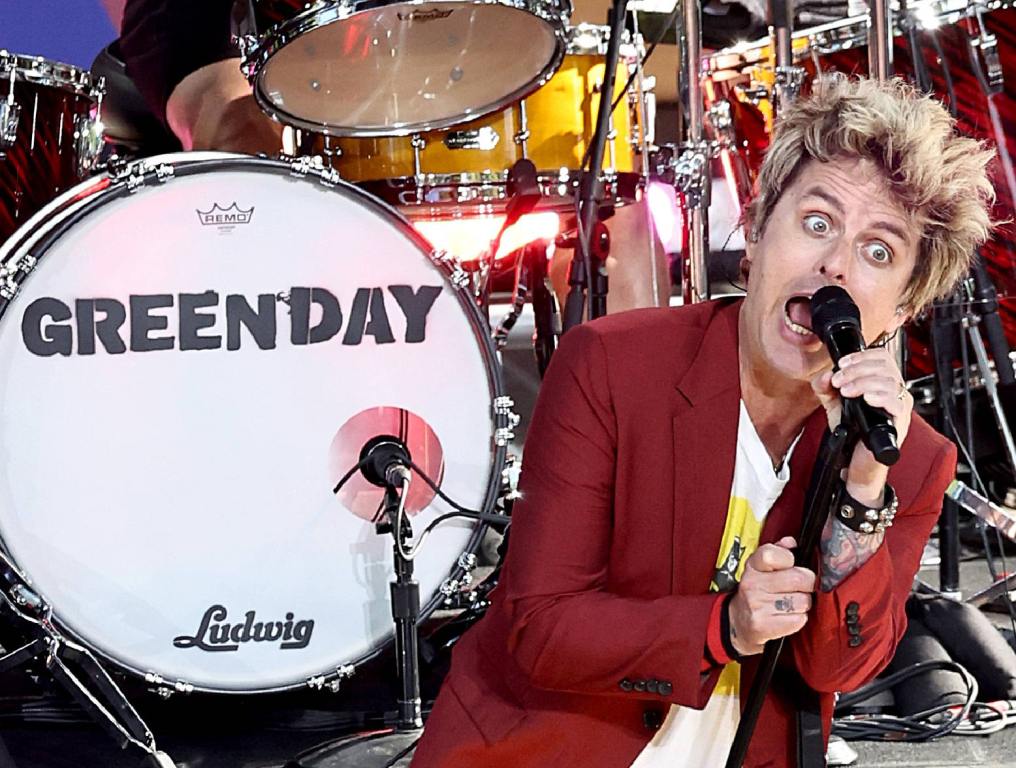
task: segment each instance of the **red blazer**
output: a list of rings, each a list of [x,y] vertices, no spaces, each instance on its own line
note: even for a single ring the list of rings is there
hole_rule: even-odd
[[[720,671],[701,672],[709,618],[716,596],[708,591],[725,523],[733,474],[740,397],[737,346],[738,300],[675,309],[639,310],[605,318],[570,331],[544,380],[525,448],[521,501],[515,505],[509,555],[488,613],[460,641],[412,764],[416,768],[627,767],[647,744],[670,704],[703,708]],[[788,659],[811,687],[820,692],[827,737],[834,691],[852,690],[871,679],[887,664],[906,626],[904,603],[955,464],[955,448],[917,416],[890,479],[900,500],[900,511],[879,552],[831,592],[818,594],[806,628],[792,638]],[[766,520],[761,543],[799,532],[805,492],[826,420],[820,408],[809,420],[791,461],[791,480]],[[796,744],[792,704],[779,691],[781,674],[778,670],[746,761],[748,768],[794,765]],[[850,646],[845,610],[856,602],[862,643]],[[748,692],[759,656],[744,663],[741,690]]]

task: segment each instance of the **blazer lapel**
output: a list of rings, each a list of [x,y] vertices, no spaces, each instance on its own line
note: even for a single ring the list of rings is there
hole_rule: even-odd
[[[683,399],[673,419],[674,471],[674,511],[672,592],[678,594],[700,594],[708,590],[725,524],[733,475],[740,396],[737,348],[737,326],[740,301],[718,309],[704,333],[694,360],[677,383],[677,388]]]

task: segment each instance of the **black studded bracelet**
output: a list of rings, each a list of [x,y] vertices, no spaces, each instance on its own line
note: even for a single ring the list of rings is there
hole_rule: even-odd
[[[852,530],[865,534],[880,533],[891,527],[898,508],[898,500],[894,490],[890,485],[886,483],[883,499],[883,504],[878,507],[873,507],[860,503],[849,494],[844,483],[840,488],[835,505],[836,518],[843,524]]]

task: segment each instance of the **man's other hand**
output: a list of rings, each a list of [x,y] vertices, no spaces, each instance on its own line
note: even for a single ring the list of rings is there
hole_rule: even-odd
[[[729,604],[730,640],[735,650],[742,655],[760,654],[766,641],[795,633],[805,626],[816,586],[816,576],[813,571],[794,565],[793,549],[797,542],[791,537],[785,537],[774,544],[763,544],[749,557],[737,590]]]

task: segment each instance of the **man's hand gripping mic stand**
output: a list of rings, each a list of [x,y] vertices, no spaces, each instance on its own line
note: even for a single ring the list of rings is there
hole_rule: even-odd
[[[856,427],[844,421],[832,431],[825,431],[810,480],[801,531],[795,553],[795,565],[809,568],[812,564],[811,559],[818,545],[822,530],[833,504],[842,470],[846,468],[860,435]],[[726,768],[740,768],[743,763],[779,658],[784,646],[784,638],[777,638],[766,642],[726,763]],[[798,712],[798,752],[797,765],[801,768],[815,768],[824,764],[824,750],[820,718],[810,717],[814,713],[807,709]]]

